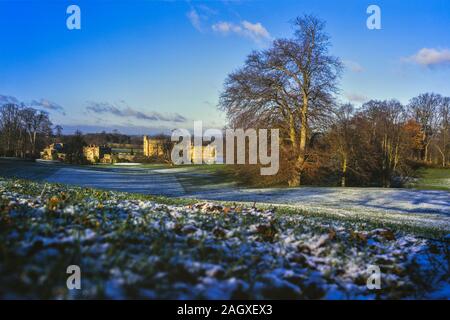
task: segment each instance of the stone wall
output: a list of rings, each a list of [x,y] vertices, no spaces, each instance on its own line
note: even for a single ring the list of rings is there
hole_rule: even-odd
[[[164,155],[164,146],[165,140],[162,139],[150,138],[148,136],[144,136],[143,139],[143,150],[144,156],[149,157],[163,157]]]
[[[111,149],[107,147],[98,146],[94,145],[88,145],[90,146],[83,147],[83,155],[87,161],[92,163],[101,162],[110,162],[111,160]]]

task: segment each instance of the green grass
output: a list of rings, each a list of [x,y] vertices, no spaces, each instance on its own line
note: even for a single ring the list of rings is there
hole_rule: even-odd
[[[450,168],[423,168],[418,171],[418,176],[417,181],[411,183],[411,187],[423,190],[439,190],[450,191]]]

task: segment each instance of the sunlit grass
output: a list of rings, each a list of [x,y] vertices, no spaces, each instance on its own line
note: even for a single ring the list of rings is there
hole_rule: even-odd
[[[450,168],[425,168],[418,171],[418,177],[416,181],[411,184],[415,188],[425,190],[441,190],[450,191]]]

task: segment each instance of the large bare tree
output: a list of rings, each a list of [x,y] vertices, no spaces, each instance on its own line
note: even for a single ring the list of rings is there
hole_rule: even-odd
[[[36,156],[36,152],[37,138],[38,134],[42,134],[43,136],[50,137],[51,133],[51,124],[48,113],[40,110],[37,110],[33,108],[28,107],[21,110],[21,117],[23,126],[29,138],[30,143],[31,147],[31,154]]]
[[[289,39],[278,39],[274,41],[271,47],[265,50],[254,52],[249,55],[244,66],[228,76],[220,102],[221,109],[226,111],[231,127],[256,127],[269,126],[281,128],[284,139],[289,143],[289,153],[293,173],[288,179],[289,186],[297,186],[301,184],[301,177],[308,159],[308,143],[313,129],[319,125],[322,118],[330,114],[329,109],[333,107],[333,97],[337,90],[337,83],[342,67],[339,59],[329,55],[330,40],[325,31],[325,23],[312,15],[306,15],[295,19],[294,24],[294,37]]]
[[[51,124],[48,113],[22,105],[10,104],[6,104],[0,107],[0,153],[5,155],[21,157],[28,156],[34,157],[38,155],[38,149],[48,143],[51,133]]]

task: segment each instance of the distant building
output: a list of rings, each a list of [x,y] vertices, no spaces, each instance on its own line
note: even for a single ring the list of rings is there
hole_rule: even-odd
[[[167,144],[170,142],[173,148],[173,145],[168,138],[150,138],[147,136],[143,136],[143,150],[144,156],[149,157],[160,158],[164,157],[165,153],[165,148],[167,148]],[[201,152],[196,152],[193,144],[191,142],[190,154],[192,163],[216,163],[216,149],[212,144],[203,145]]]
[[[193,144],[191,144],[191,159],[192,163],[206,163],[210,164],[216,162],[216,147],[210,144],[202,146],[202,152],[195,152],[195,148]]]
[[[111,154],[109,153],[105,154],[104,154],[102,158],[100,158],[100,162],[103,163],[113,163],[113,158]]]
[[[111,152],[111,148],[104,146],[88,145],[90,146],[83,147],[83,155],[85,159],[89,162],[94,163],[100,162],[105,163],[111,163],[112,161]]]
[[[165,156],[164,155],[164,145],[167,141],[167,139],[161,138],[151,138],[145,135],[144,134],[143,141],[143,152],[145,157],[153,157],[157,158]]]
[[[40,154],[41,159],[46,160],[57,160],[64,161],[66,157],[66,153],[64,153],[64,144],[62,143],[53,143],[48,146],[41,151]]]

